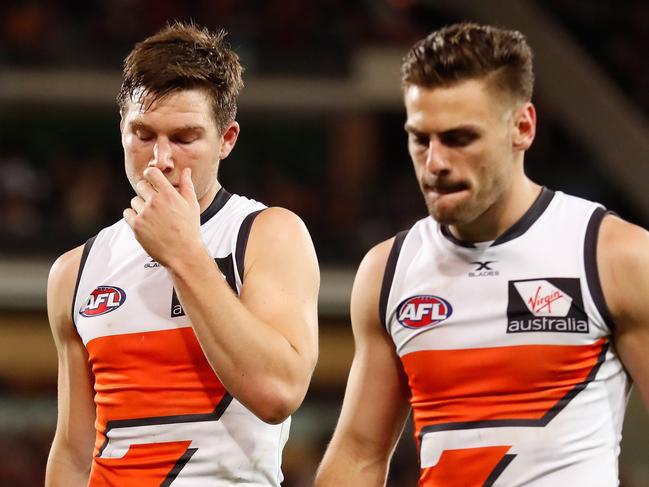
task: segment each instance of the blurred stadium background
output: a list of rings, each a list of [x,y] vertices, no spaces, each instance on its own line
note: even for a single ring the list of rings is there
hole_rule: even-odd
[[[538,182],[601,202],[630,221],[649,227],[649,3],[645,0],[361,0],[269,0],[265,1],[201,0],[185,2],[171,0],[55,1],[4,0],[0,9],[0,441],[0,486],[42,486],[45,462],[56,420],[56,357],[45,314],[45,288],[48,268],[59,253],[79,244],[120,217],[131,196],[123,170],[115,97],[119,85],[121,61],[134,44],[172,19],[193,20],[210,28],[225,27],[247,70],[239,115],[242,131],[236,150],[222,165],[221,179],[226,189],[294,210],[308,223],[322,264],[320,360],[306,401],[295,417],[284,460],[287,487],[307,487],[337,418],[353,348],[348,321],[348,298],[354,271],[365,250],[425,215],[407,153],[398,77],[400,59],[414,41],[448,21],[475,20],[516,28],[526,33],[536,53],[537,88],[535,97],[540,119],[538,137],[527,158],[527,170]],[[626,417],[621,463],[623,487],[649,487],[649,418],[634,394]],[[416,486],[416,462],[412,438],[407,431],[394,459],[389,486]]]

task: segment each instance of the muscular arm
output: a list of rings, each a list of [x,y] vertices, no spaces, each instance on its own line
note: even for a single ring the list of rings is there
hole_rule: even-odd
[[[281,422],[297,408],[304,398],[317,357],[317,299],[319,279],[315,254],[305,227],[291,212],[277,208],[271,208],[261,213],[255,220],[252,226],[245,258],[246,266],[240,300],[230,289],[204,248],[196,248],[187,258],[172,265],[169,269],[183,307],[191,319],[198,339],[211,365],[229,392],[265,421],[272,423]]]
[[[49,275],[47,295],[48,315],[58,356],[58,414],[56,431],[47,464],[45,486],[50,487],[64,486],[77,487],[86,487],[88,480],[95,437],[94,425],[95,411],[93,399],[93,382],[86,351],[71,320],[70,311],[82,249],[81,246],[63,255],[54,264]]]
[[[315,483],[316,487],[337,486],[361,486],[368,487],[385,485],[389,461],[409,411],[407,382],[392,343],[379,318],[379,295],[386,262],[393,240],[389,240],[371,250],[360,265],[352,291],[351,315],[355,344],[355,353],[349,377],[341,414],[333,437],[317,474]]]
[[[602,223],[598,244],[598,266],[604,295],[615,325],[614,342],[622,362],[632,378],[649,412],[649,232],[613,216],[607,216]]]
[[[188,172],[183,175],[179,193],[173,188],[159,170],[144,172],[158,190],[139,185],[143,201],[134,201],[135,210],[124,214],[146,252],[166,267],[172,278],[183,308],[189,317],[199,342],[211,366],[228,391],[262,420],[271,423],[281,422],[297,408],[304,398],[317,358],[317,298],[319,287],[319,273],[315,252],[306,228],[292,212],[278,208],[265,209],[253,222],[246,251],[243,286],[239,298],[231,291],[200,239],[198,206]]]

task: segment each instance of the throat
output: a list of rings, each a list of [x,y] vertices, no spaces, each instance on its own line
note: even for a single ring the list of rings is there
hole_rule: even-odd
[[[499,241],[511,233],[521,234],[538,217],[551,198],[552,192],[529,181],[529,187],[508,198],[503,198],[493,204],[479,216],[470,222],[463,224],[448,225],[442,230],[455,240],[475,246],[489,245],[495,241]],[[544,198],[544,194],[549,197]]]

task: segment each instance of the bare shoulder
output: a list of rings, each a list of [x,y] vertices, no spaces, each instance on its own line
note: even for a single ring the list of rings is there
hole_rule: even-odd
[[[601,226],[597,249],[597,260],[603,289],[607,303],[616,322],[620,319],[623,323],[626,318],[637,310],[645,307],[646,296],[649,291],[649,231],[613,215],[609,215],[604,218]]]
[[[252,228],[255,232],[263,234],[267,237],[272,236],[280,237],[294,232],[299,233],[306,233],[308,236],[308,231],[304,223],[298,215],[287,209],[280,207],[271,207],[261,211],[261,212],[254,220]]]
[[[278,207],[272,207],[264,210],[255,218],[252,224],[245,253],[245,275],[255,268],[270,268],[281,266],[288,272],[292,267],[301,267],[304,273],[319,275],[316,252],[307,228],[303,221],[294,213],[284,208]]]
[[[84,247],[83,244],[63,254],[56,259],[50,270],[49,279],[66,279],[70,274],[74,274],[75,279],[79,268],[80,262]]]
[[[70,330],[71,317],[70,315],[74,290],[83,252],[84,246],[82,245],[61,255],[53,264],[49,273],[47,289],[47,305],[50,324],[56,337]]]
[[[382,280],[390,253],[394,243],[395,236],[376,245],[368,251],[360,263],[356,277],[355,286],[358,285],[371,288],[375,291],[380,291]]]
[[[615,324],[613,336],[617,351],[626,369],[629,372],[649,411],[649,357],[646,352],[649,347],[649,274],[649,232],[614,216],[608,216],[602,221],[597,250],[597,260],[602,288],[605,299]]]
[[[646,257],[649,257],[649,231],[637,225],[628,222],[614,215],[610,214],[603,219],[600,232],[599,249],[603,252],[616,254],[620,257],[624,257],[624,254],[634,254],[639,251]]]
[[[53,293],[58,295],[67,291],[71,282],[74,287],[79,269],[81,259],[83,252],[84,246],[82,245],[71,250],[63,254],[55,260],[50,270],[48,281],[48,294]]]

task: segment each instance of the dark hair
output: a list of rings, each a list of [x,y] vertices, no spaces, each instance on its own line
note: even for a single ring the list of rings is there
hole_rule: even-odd
[[[120,110],[123,116],[128,100],[140,103],[146,98],[146,110],[153,102],[179,90],[200,88],[205,90],[211,102],[213,115],[218,129],[222,132],[235,117],[237,110],[236,99],[243,86],[242,75],[243,69],[236,54],[225,41],[226,32],[222,30],[214,33],[191,24],[176,22],[167,26],[155,34],[136,44],[124,61],[123,80],[117,99]]]
[[[437,30],[415,44],[403,61],[401,71],[402,89],[414,85],[430,88],[450,85],[471,79],[491,78],[500,91],[525,101],[531,100],[534,81],[532,61],[532,52],[523,34],[517,31],[470,23],[458,23]]]

